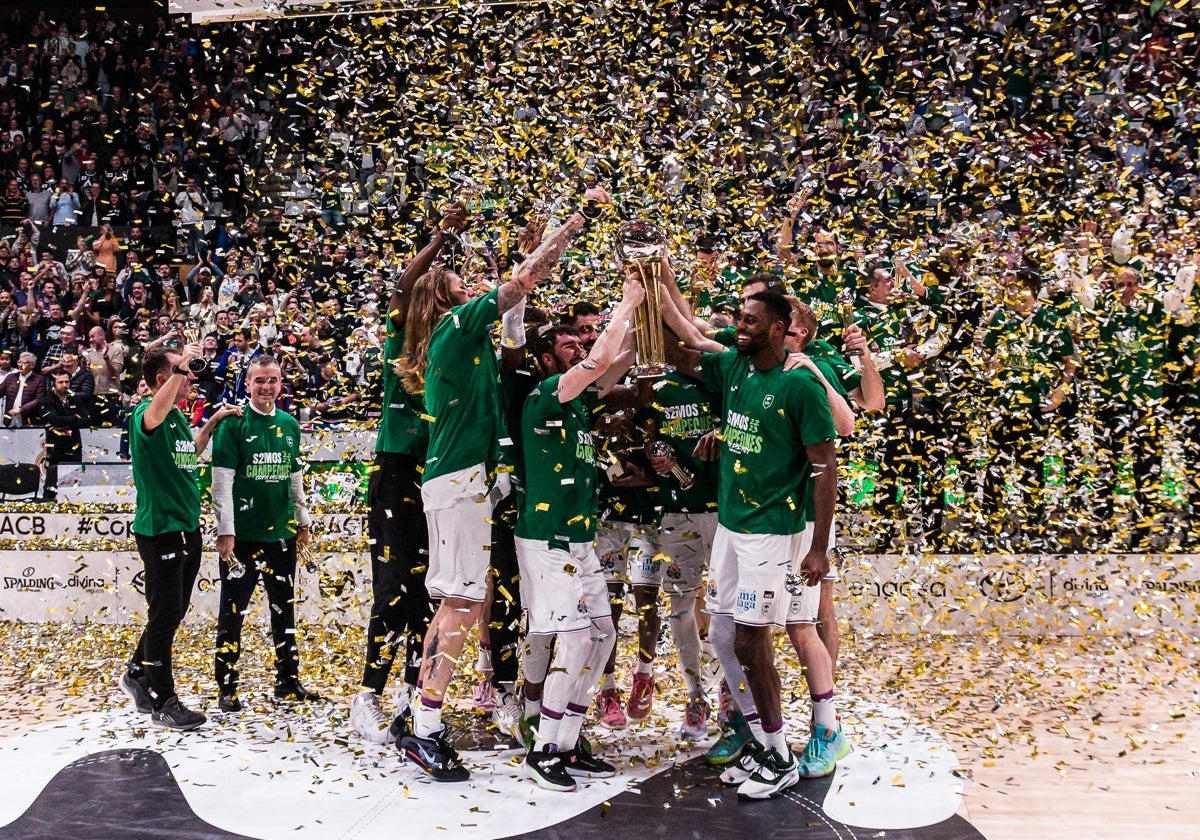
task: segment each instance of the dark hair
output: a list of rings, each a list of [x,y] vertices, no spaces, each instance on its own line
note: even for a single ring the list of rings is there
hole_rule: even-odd
[[[142,376],[151,388],[157,388],[157,376],[164,371],[169,371],[173,364],[170,357],[180,353],[175,349],[159,346],[147,350],[142,360]]]
[[[588,301],[577,301],[566,306],[561,315],[561,323],[565,325],[574,326],[579,317],[590,316],[599,316],[601,313],[599,308],[594,304]]]
[[[1015,272],[1017,284],[1024,288],[1029,290],[1036,299],[1040,292],[1042,284],[1042,280],[1041,276],[1037,271],[1027,268],[1021,268]]]
[[[705,232],[699,235],[696,240],[695,246],[697,251],[708,252],[713,252],[719,249],[719,240],[714,234]]]
[[[539,361],[543,354],[552,354],[560,336],[577,336],[578,332],[572,325],[560,324],[538,331],[533,347],[535,356]]]
[[[756,293],[750,296],[749,300],[762,303],[774,320],[782,322],[786,327],[790,326],[792,307],[786,297],[776,292],[766,291]]]
[[[766,286],[766,291],[780,295],[786,295],[786,289],[785,284],[782,278],[776,275],[764,272],[757,272],[750,275],[743,283],[743,287],[755,284],[762,284]]]

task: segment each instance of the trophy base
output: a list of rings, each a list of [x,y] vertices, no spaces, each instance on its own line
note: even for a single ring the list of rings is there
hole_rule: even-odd
[[[642,364],[636,365],[631,368],[631,372],[634,377],[638,379],[647,379],[660,378],[676,371],[676,366],[665,363],[657,363],[655,364]]]

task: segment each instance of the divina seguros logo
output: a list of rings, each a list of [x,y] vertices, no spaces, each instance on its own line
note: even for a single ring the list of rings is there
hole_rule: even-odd
[[[82,589],[91,593],[103,591],[109,583],[104,579],[77,573],[72,573],[64,578],[57,575],[40,575],[35,566],[27,566],[21,570],[20,575],[6,575],[3,579],[3,589],[30,592],[40,592],[64,589]]]

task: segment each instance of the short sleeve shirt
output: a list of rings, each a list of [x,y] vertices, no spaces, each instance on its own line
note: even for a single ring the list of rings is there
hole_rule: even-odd
[[[396,453],[412,456],[423,462],[426,456],[430,429],[422,397],[407,393],[393,367],[403,354],[405,335],[404,330],[397,330],[389,317],[384,348],[382,377],[383,381],[383,399],[381,419],[376,444],[376,452]]]
[[[147,397],[135,407],[129,423],[130,451],[136,498],[133,533],[144,536],[157,536],[168,533],[197,530],[200,522],[200,494],[196,478],[198,467],[197,453],[190,426],[184,414],[177,408],[171,408],[162,424],[149,433],[143,426],[144,415],[152,401]]]
[[[225,418],[217,428],[213,441],[213,467],[233,469],[234,532],[239,540],[266,542],[287,539],[295,535],[294,503],[291,497],[291,474],[303,469],[300,453],[301,434],[298,423],[290,414],[277,410],[269,417],[247,406],[242,416]]]
[[[595,540],[598,500],[595,444],[592,431],[592,415],[598,404],[595,393],[588,390],[566,403],[560,403],[557,392],[560,376],[554,375],[541,382],[527,398],[522,418],[522,437],[524,469],[524,488],[516,530],[517,537],[550,542],[585,543]]]
[[[806,502],[810,489],[811,466],[805,447],[836,438],[832,414],[823,385],[813,373],[805,369],[785,371],[782,364],[764,372],[756,369],[748,356],[727,352],[702,356],[702,374],[705,385],[722,396],[723,414],[721,437],[718,520],[725,528],[738,533],[773,534],[798,534],[804,527]]]
[[[501,462],[501,439],[506,433],[500,389],[499,370],[490,332],[499,315],[497,303],[498,289],[449,310],[435,328],[429,342],[425,384],[425,404],[432,423],[423,482],[483,463],[490,474]]]

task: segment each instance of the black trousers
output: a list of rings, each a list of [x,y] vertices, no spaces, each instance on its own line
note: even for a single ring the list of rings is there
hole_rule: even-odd
[[[1110,518],[1114,510],[1114,490],[1121,461],[1127,452],[1131,459],[1136,501],[1144,517],[1150,515],[1159,507],[1152,496],[1159,475],[1162,453],[1161,427],[1158,418],[1151,412],[1131,406],[1112,404],[1096,412],[1100,427],[1097,431],[1096,446],[1100,469],[1096,487],[1098,517],[1103,520]]]
[[[433,611],[425,585],[428,556],[428,528],[421,498],[421,465],[414,457],[393,453],[377,453],[368,485],[368,529],[371,546],[373,603],[367,629],[366,656],[362,685],[379,693],[385,689],[395,656],[402,642],[406,644],[405,682],[414,686],[418,681],[423,650],[423,642]]]
[[[1006,481],[1009,465],[1016,465],[1018,473],[1018,486],[1023,502],[1023,519],[1036,531],[1043,530],[1045,505],[1044,480],[1045,437],[1038,418],[1006,417],[991,430],[991,452],[984,479],[983,509],[989,528],[995,530],[1000,529],[999,512],[1005,508]]]
[[[160,709],[175,693],[172,666],[172,650],[175,634],[189,607],[191,595],[199,572],[201,557],[201,541],[200,530],[170,533],[154,536],[134,535],[144,572],[144,588],[147,601],[147,623],[129,661],[128,670],[132,677],[146,676],[154,709]]]
[[[295,640],[295,594],[296,540],[292,539],[261,542],[235,540],[234,555],[245,567],[246,571],[242,577],[233,579],[228,578],[228,564],[220,563],[221,588],[216,640],[215,675],[219,691],[223,694],[235,694],[239,683],[237,665],[241,650],[241,637],[246,610],[260,578],[268,600],[269,618],[274,651],[277,681],[297,677],[299,672],[298,647]]]
[[[519,570],[515,546],[516,496],[514,492],[498,502],[494,510],[489,573],[492,577],[492,599],[490,604],[489,625],[493,672],[491,680],[496,689],[501,689],[504,683],[513,684],[518,678],[522,609],[519,582]]]
[[[907,486],[910,493],[918,494],[927,527],[936,520],[939,529],[943,506],[940,481],[933,482],[928,462],[932,457],[944,461],[946,453],[933,453],[932,448],[940,445],[936,438],[937,430],[932,418],[920,411],[913,404],[887,406],[876,423],[884,439],[879,459],[879,470],[873,508],[875,513],[896,523],[903,519],[899,498],[900,483]]]

